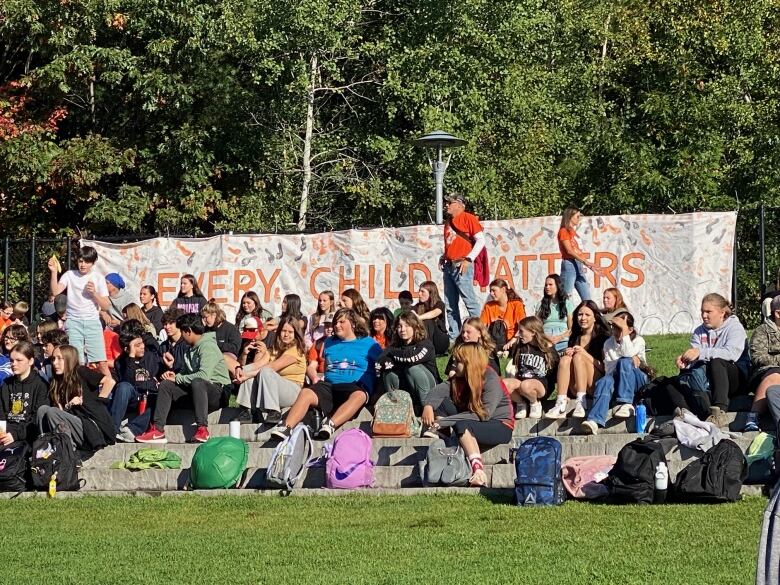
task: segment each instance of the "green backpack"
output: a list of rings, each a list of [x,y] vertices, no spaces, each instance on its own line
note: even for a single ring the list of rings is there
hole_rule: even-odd
[[[199,446],[194,453],[190,470],[189,484],[192,489],[221,489],[235,487],[239,482],[247,466],[249,446],[245,441],[231,437],[216,437]]]

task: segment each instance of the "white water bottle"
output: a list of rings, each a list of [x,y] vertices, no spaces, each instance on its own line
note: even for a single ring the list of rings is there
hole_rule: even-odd
[[[668,487],[668,469],[666,463],[660,461],[656,468],[655,477],[655,497],[654,499],[656,503],[663,503],[665,500]]]

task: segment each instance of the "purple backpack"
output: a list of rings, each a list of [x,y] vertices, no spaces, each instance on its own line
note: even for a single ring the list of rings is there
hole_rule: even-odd
[[[374,462],[370,459],[372,452],[372,442],[370,437],[364,432],[358,429],[351,429],[341,433],[336,437],[326,462],[326,487],[340,489],[356,489],[364,487],[372,487],[374,482]]]

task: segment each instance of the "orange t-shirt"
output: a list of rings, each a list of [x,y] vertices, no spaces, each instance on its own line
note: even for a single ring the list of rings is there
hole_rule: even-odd
[[[472,248],[472,244],[466,239],[460,236],[448,226],[449,222],[446,222],[444,228],[444,255],[447,260],[457,260],[466,257]],[[467,212],[464,212],[456,217],[449,220],[459,230],[471,236],[483,231],[481,224],[476,216]]]
[[[479,318],[487,327],[494,321],[501,319],[505,321],[507,329],[507,340],[511,339],[514,335],[516,330],[516,324],[526,316],[524,304],[520,299],[509,301],[506,308],[502,314],[498,301],[490,301],[485,304]]]
[[[113,331],[108,329],[104,329],[103,333],[106,356],[108,361],[114,360],[121,355],[122,349],[119,340],[119,335]]]
[[[307,352],[307,363],[313,361],[317,361],[317,373],[325,373],[325,362],[323,352],[324,346],[324,342],[320,344],[321,340],[317,340],[309,349]],[[318,344],[319,346],[319,352],[318,349]]]
[[[567,253],[562,243],[568,240],[572,249],[577,253],[582,256],[582,252],[577,242],[576,238],[577,236],[575,230],[570,228],[560,227],[557,237],[559,248],[562,258],[572,260],[576,259],[572,255]]]

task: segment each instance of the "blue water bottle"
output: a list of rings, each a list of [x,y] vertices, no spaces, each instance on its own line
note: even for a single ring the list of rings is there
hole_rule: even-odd
[[[635,413],[635,430],[640,436],[644,438],[647,421],[647,412],[646,407],[642,401],[636,406]]]

